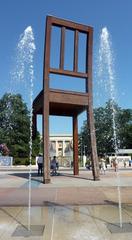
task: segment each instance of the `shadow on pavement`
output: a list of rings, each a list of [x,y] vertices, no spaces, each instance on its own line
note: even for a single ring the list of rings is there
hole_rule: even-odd
[[[18,177],[22,178],[29,179],[29,173],[25,172],[26,173],[17,172],[19,173],[10,173],[9,175]],[[42,176],[40,175],[38,176],[37,172],[32,172],[31,176],[31,180],[33,180],[39,182],[43,182]]]

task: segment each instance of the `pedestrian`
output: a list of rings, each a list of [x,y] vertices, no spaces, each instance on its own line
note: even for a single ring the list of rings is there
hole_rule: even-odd
[[[105,174],[106,170],[105,158],[104,160],[103,156],[100,160],[101,162],[101,173]]]
[[[56,169],[57,169],[56,161],[56,157],[55,155],[51,161],[51,167],[50,165],[51,171],[52,169],[51,175],[56,175],[57,173]]]
[[[40,173],[42,177],[43,167],[43,158],[41,154],[40,153],[37,160],[38,168],[38,176]]]
[[[116,173],[118,167],[118,163],[117,158],[114,158],[113,161],[113,166]]]
[[[129,160],[129,167],[131,167],[131,160]]]
[[[126,169],[126,161],[124,159],[124,166]]]

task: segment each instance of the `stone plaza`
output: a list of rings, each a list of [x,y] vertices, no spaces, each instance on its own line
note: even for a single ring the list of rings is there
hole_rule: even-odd
[[[120,228],[119,223],[118,197],[117,190],[118,181],[117,180],[117,173],[112,169],[108,169],[105,175],[101,174],[101,181],[93,181],[92,176],[92,172],[82,168],[79,176],[73,176],[71,169],[60,169],[57,176],[51,177],[51,184],[43,184],[41,177],[37,177],[37,170],[34,166],[32,170],[31,193],[31,226],[29,231],[28,228],[28,198],[29,194],[28,181],[28,167],[15,167],[9,168],[1,168],[0,173],[0,240],[13,239],[18,240],[27,238],[32,240],[36,239],[53,240],[100,240],[104,239],[106,240],[125,239],[130,240],[132,237],[132,196],[131,192],[132,188],[132,173],[131,168],[123,169],[123,168],[119,170],[121,196],[122,208],[122,228]]]

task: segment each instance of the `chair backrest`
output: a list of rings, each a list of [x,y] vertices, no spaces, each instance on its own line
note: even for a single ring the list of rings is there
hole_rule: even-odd
[[[84,25],[61,19],[51,16],[47,16],[46,22],[45,43],[44,64],[44,78],[43,82],[45,90],[49,87],[49,82],[48,84],[49,79],[49,75],[52,74],[64,75],[72,77],[81,78],[86,80],[85,84],[86,88],[86,93],[90,92],[91,87],[92,71],[92,52],[93,32],[93,28],[89,26]],[[60,41],[59,62],[59,66],[58,68],[54,67],[56,68],[50,66],[51,43],[51,39],[53,27],[57,27],[60,28],[61,35],[60,37]],[[73,69],[71,70],[67,70],[64,68],[65,54],[66,29],[67,30],[72,30],[74,34],[74,44],[73,65]],[[78,62],[79,40],[79,36],[82,32],[86,37],[86,54],[84,54],[85,58],[85,71],[79,72],[78,69]]]

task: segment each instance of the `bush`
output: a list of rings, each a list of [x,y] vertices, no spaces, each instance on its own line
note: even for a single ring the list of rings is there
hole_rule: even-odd
[[[13,160],[13,165],[24,165],[28,166],[30,163],[28,156],[27,158],[22,158],[14,157]],[[32,158],[32,165],[35,165],[35,158]]]

